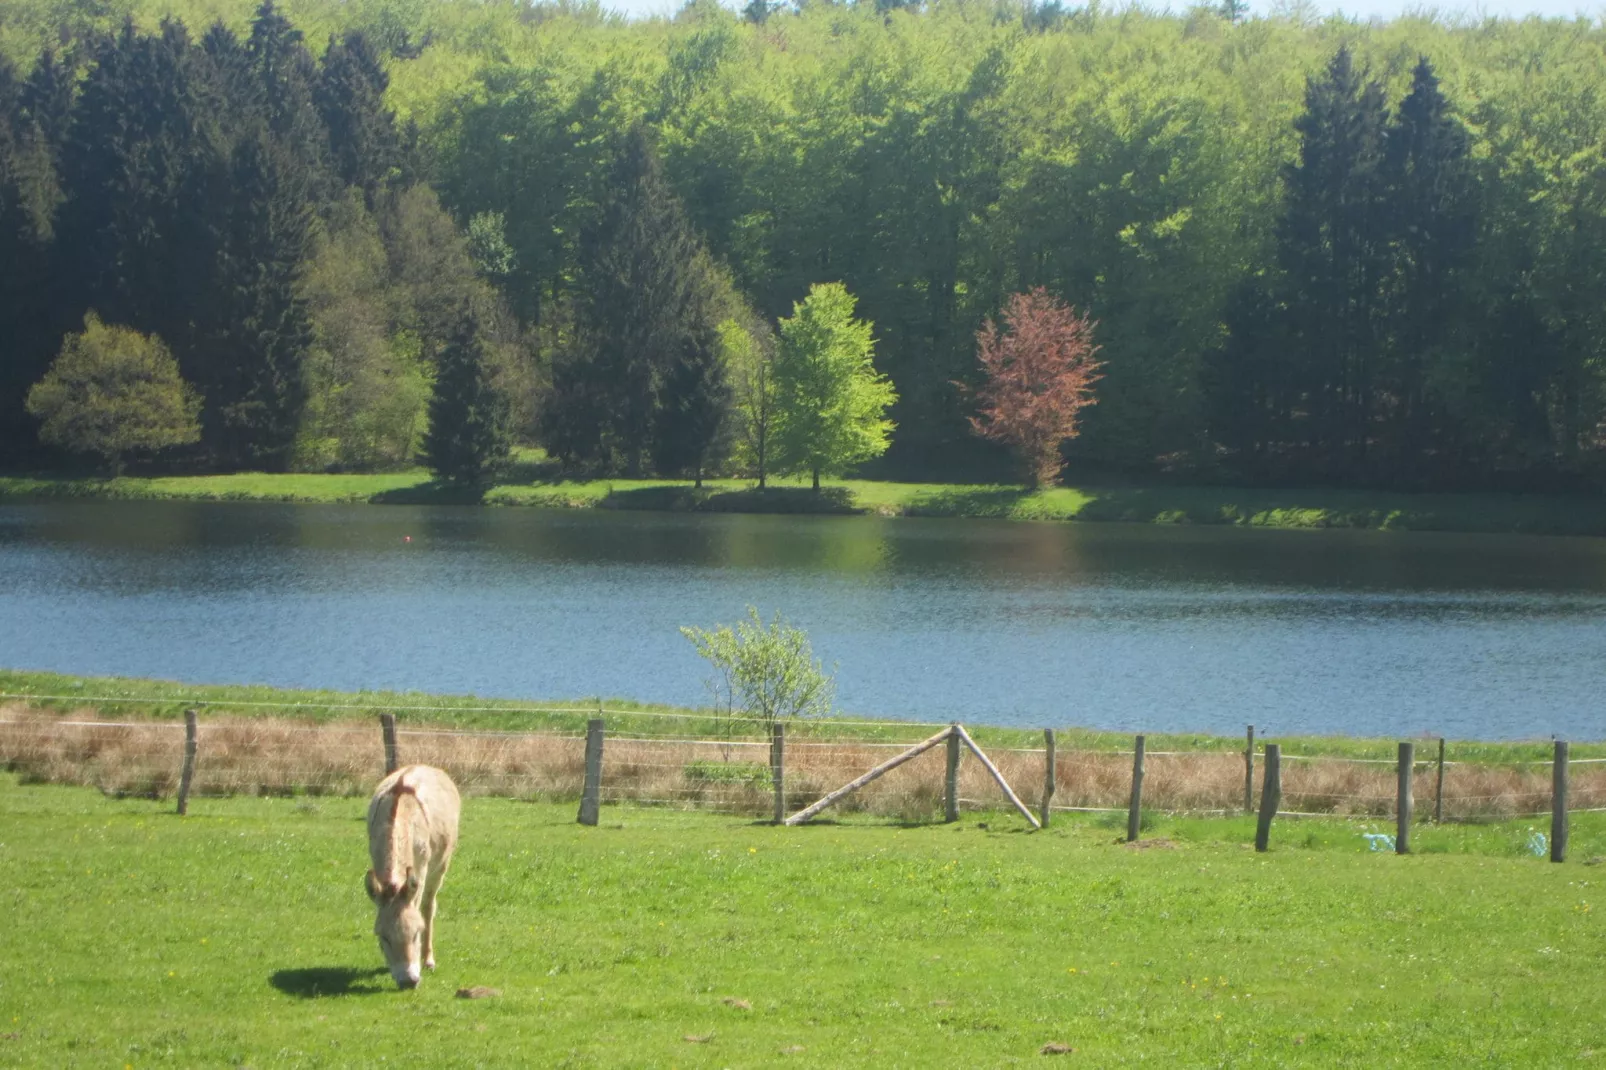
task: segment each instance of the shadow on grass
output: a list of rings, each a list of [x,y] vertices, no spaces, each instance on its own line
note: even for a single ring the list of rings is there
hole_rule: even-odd
[[[904,512],[911,516],[934,517],[964,517],[1005,518],[1011,516],[1015,507],[1029,493],[1020,487],[966,487],[922,493],[911,501]]]
[[[768,487],[761,490],[755,487],[742,490],[720,492],[709,495],[700,507],[706,511],[722,512],[847,515],[864,512],[855,503],[851,489],[844,487],[823,487],[818,492],[808,488]]]
[[[669,485],[611,491],[599,504],[602,508],[629,510],[848,515],[863,512],[854,504],[852,491],[844,487],[826,487],[817,492],[807,488],[755,488],[733,491],[717,491],[685,485]]]
[[[431,480],[410,486],[397,488],[376,493],[368,500],[375,504],[430,505],[446,504],[455,505],[471,505],[481,503],[485,493],[484,489]]]
[[[312,967],[277,971],[270,977],[270,984],[285,994],[305,999],[340,996],[381,994],[396,987],[389,980],[388,970],[384,967],[366,968],[342,967]]]

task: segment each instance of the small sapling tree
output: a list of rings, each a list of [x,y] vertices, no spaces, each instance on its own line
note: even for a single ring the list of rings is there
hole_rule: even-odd
[[[102,455],[114,475],[120,475],[126,455],[199,441],[200,399],[183,379],[175,360],[161,339],[121,326],[103,324],[93,311],[86,315],[83,332],[67,334],[60,353],[43,378],[28,392],[26,410],[41,421],[40,440],[74,450]]]
[[[1024,464],[1029,488],[1054,484],[1062,469],[1061,444],[1078,433],[1077,418],[1082,408],[1095,402],[1092,390],[1101,364],[1093,359],[1099,348],[1092,342],[1095,324],[1041,287],[1011,296],[1003,313],[1005,327],[1001,331],[991,318],[977,334],[979,359],[985,379],[974,391],[979,413],[969,419],[977,435],[1009,446]]]
[[[748,606],[748,619],[733,626],[721,626],[712,630],[684,626],[680,630],[716,671],[710,682],[719,715],[727,728],[740,718],[756,722],[768,731],[774,724],[794,719],[829,715],[834,694],[834,679],[814,657],[806,631],[789,626],[778,612],[767,626],[754,606]]]

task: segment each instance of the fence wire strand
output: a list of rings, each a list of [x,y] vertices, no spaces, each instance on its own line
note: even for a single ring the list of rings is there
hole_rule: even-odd
[[[366,795],[384,772],[385,751],[372,721],[303,722],[253,716],[231,717],[221,710],[199,721],[192,798],[216,798],[234,795]],[[640,730],[639,711],[617,711],[627,719],[621,735],[604,737],[601,798],[604,802],[701,809],[756,816],[769,816],[774,804],[769,739],[746,734],[711,739]],[[120,721],[61,716],[23,707],[0,719],[0,764],[28,781],[86,784],[113,795],[169,797],[176,793],[183,763],[184,724],[172,721]],[[585,738],[571,731],[510,731],[401,726],[395,733],[402,763],[432,763],[448,770],[466,794],[578,801],[585,779]],[[1417,811],[1436,806],[1447,820],[1522,818],[1551,799],[1550,762],[1443,762],[1442,794],[1430,772],[1438,762],[1416,761]],[[1285,754],[1283,797],[1296,804],[1279,815],[1385,818],[1396,806],[1395,761]],[[1196,814],[1244,812],[1244,754],[1240,751],[1147,751],[1142,805],[1146,810]],[[918,742],[824,736],[832,725],[795,726],[785,744],[785,804],[788,813],[799,810]],[[1126,811],[1132,779],[1132,750],[1056,750],[1052,812],[1117,813]],[[842,800],[838,810],[920,821],[941,816],[946,792],[945,748],[935,747]],[[1047,771],[1042,747],[984,747],[1014,791],[1035,812],[1041,805]],[[1572,813],[1606,813],[1606,758],[1572,759]],[[962,754],[958,771],[958,804],[965,809],[1006,807],[1005,795],[979,761]],[[541,708],[593,715],[595,707]],[[882,729],[946,726],[899,723]],[[286,704],[230,703],[242,707]],[[304,708],[338,708],[309,702]]]

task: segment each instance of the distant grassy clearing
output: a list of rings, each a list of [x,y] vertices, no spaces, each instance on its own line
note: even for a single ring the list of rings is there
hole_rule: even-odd
[[[405,995],[384,985],[360,878],[365,862],[360,800],[223,800],[182,821],[152,803],[107,800],[85,789],[27,787],[0,776],[0,885],[12,923],[0,928],[0,1060],[9,1065],[371,1065],[383,1059],[428,1065],[711,1066],[1001,1066],[1036,1062],[1045,1043],[1072,1045],[1079,1065],[1562,1065],[1602,1048],[1597,982],[1606,958],[1597,869],[1513,855],[1429,854],[1408,858],[1366,852],[1355,830],[1329,823],[1265,857],[1243,848],[1244,821],[1197,822],[1154,829],[1171,847],[1132,851],[1096,822],[1065,822],[1030,836],[1003,814],[914,829],[844,825],[787,830],[674,811],[605,808],[602,828],[579,829],[571,807],[471,799],[464,815],[462,852],[442,895],[439,972]],[[478,984],[502,990],[493,1000],[453,1000],[453,990]],[[1599,822],[1577,834],[1600,844]],[[1489,837],[1490,828],[1444,832]]]
[[[580,508],[787,513],[866,513],[889,516],[1106,521],[1296,528],[1338,528],[1589,535],[1606,534],[1606,501],[1599,498],[1485,494],[1412,494],[1324,489],[1280,490],[1207,486],[1194,487],[1060,488],[1029,492],[1018,486],[897,483],[854,480],[832,482],[818,495],[809,490],[805,479],[775,479],[764,493],[748,480],[707,480],[701,489],[681,481],[624,479],[577,481],[544,478],[538,454],[531,453],[509,481],[488,490],[485,504]],[[0,476],[0,502],[61,499],[267,501],[306,503],[450,504],[474,500],[431,482],[427,470],[413,470],[369,475],[240,473],[231,475],[101,479]]]

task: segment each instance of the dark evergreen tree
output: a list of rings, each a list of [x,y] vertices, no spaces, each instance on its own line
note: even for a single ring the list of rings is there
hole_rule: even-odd
[[[26,79],[18,81],[9,67],[0,60],[0,464],[20,462],[36,453],[35,422],[21,408],[28,388],[45,373],[73,313],[58,299],[50,278],[54,217],[61,198],[59,174],[60,152],[71,110],[73,88],[71,71],[47,49]]]
[[[509,400],[495,382],[480,321],[470,302],[464,301],[451,336],[439,355],[436,379],[428,410],[429,425],[424,444],[424,460],[438,481],[483,490],[509,458],[511,445]]]
[[[1388,405],[1382,436],[1387,459],[1402,472],[1420,468],[1430,447],[1441,455],[1450,443],[1440,435],[1447,417],[1428,387],[1430,368],[1454,346],[1469,313],[1465,276],[1474,248],[1476,212],[1473,200],[1467,130],[1450,111],[1429,61],[1423,56],[1414,71],[1412,89],[1401,104],[1388,134],[1384,176],[1393,272],[1389,285],[1389,349],[1379,385]]]
[[[1278,338],[1285,312],[1276,305],[1272,284],[1262,276],[1246,279],[1232,295],[1225,313],[1227,335],[1220,348],[1206,354],[1201,373],[1207,429],[1211,443],[1227,451],[1221,462],[1235,476],[1257,479],[1278,478],[1289,433],[1289,415],[1293,406],[1286,349]]]
[[[0,467],[18,463],[29,452],[35,425],[22,408],[29,388],[48,366],[48,356],[42,367],[22,335],[30,313],[28,267],[33,240],[22,188],[20,149],[16,128],[22,123],[21,90],[10,64],[0,57]]]
[[[229,173],[231,198],[212,295],[204,307],[209,317],[197,384],[205,397],[202,440],[216,464],[228,468],[256,467],[281,471],[288,465],[305,397],[302,363],[312,336],[307,311],[296,289],[307,250],[312,216],[299,163],[262,128],[236,145]]]
[[[270,134],[288,151],[301,173],[308,197],[319,207],[329,201],[335,189],[328,158],[328,136],[313,100],[318,78],[317,64],[303,43],[303,35],[277,8],[273,0],[263,0],[253,19],[252,28],[244,47],[253,82],[254,98]]]
[[[1299,161],[1286,169],[1287,198],[1279,233],[1279,258],[1285,283],[1285,330],[1294,383],[1309,418],[1300,433],[1313,464],[1307,475],[1327,479],[1364,460],[1371,422],[1384,305],[1382,297],[1390,256],[1384,201],[1383,163],[1387,112],[1382,87],[1355,69],[1347,46],[1337,52],[1323,76],[1307,80],[1305,112],[1295,121],[1300,138]]]
[[[607,181],[608,195],[597,222],[581,234],[580,259],[583,296],[580,302],[578,334],[582,340],[555,369],[547,426],[566,459],[618,467],[632,475],[641,475],[658,433],[671,371],[694,344],[687,335],[708,329],[696,318],[700,247],[668,185],[645,131],[638,125],[629,132]],[[564,426],[576,418],[602,418],[598,431]],[[697,376],[688,370],[681,385],[688,389]]]
[[[729,421],[732,403],[732,387],[722,356],[711,278],[696,281],[686,313],[686,323],[677,352],[664,376],[657,401],[652,451],[653,467],[660,476],[672,477],[690,473],[699,487],[706,471],[730,455]]]
[[[327,129],[333,170],[341,185],[361,188],[371,209],[381,188],[397,166],[400,146],[393,113],[383,105],[388,76],[366,36],[354,30],[338,41],[332,39],[323,60],[316,96],[317,106]]]

